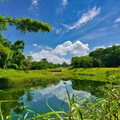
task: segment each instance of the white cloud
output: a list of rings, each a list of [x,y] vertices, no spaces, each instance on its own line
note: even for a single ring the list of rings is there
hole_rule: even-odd
[[[38,45],[36,44],[32,44],[33,47],[36,47]]]
[[[52,29],[56,34],[60,34],[62,30],[61,28],[57,28],[53,27]]]
[[[41,49],[53,50],[52,49],[52,48],[46,45],[47,46],[44,46],[36,44],[32,44],[33,47],[37,47]]]
[[[68,1],[66,0],[62,0],[62,5],[65,7],[68,3]]]
[[[38,4],[38,0],[32,0],[32,5],[33,5],[37,6]]]
[[[81,18],[71,26],[67,26],[68,30],[70,30],[81,27],[82,25],[87,23],[87,22],[91,20],[95,17],[100,13],[101,8],[98,8],[98,10],[95,6],[93,9],[88,11],[88,12],[83,14]]]
[[[52,52],[53,53],[57,55],[63,56],[67,55],[68,51],[69,52],[74,55],[81,56],[86,55],[88,50],[89,50],[88,45],[89,44],[84,44],[79,41],[77,41],[74,43],[71,42],[71,41],[68,41],[64,42],[64,43],[57,46]]]
[[[33,58],[35,61],[39,61],[44,58],[46,58],[49,62],[56,63],[61,63],[65,62],[70,63],[70,59],[66,59],[64,58],[70,55],[75,56],[83,56],[89,54],[87,53],[89,49],[88,46],[88,44],[84,44],[79,41],[77,41],[74,43],[70,42],[72,41],[67,41],[65,42],[64,43],[57,46],[55,47],[57,48],[53,49],[52,48],[47,50],[43,49],[42,50],[42,51],[34,53],[31,54]]]
[[[103,46],[98,46],[94,47],[91,51],[94,51],[100,48],[106,49],[105,48],[107,47]]]
[[[47,50],[43,50],[40,52],[31,54],[32,56],[35,61],[39,61],[44,58],[45,58],[50,62],[54,63],[58,63],[62,64],[64,62],[70,63],[70,60],[68,59],[62,58],[64,57],[59,57],[54,54],[51,52]]]
[[[32,0],[31,3],[30,8],[29,6],[28,10],[30,13],[34,13],[35,16],[38,16],[39,14],[39,10],[38,12],[39,7],[38,6],[38,1],[40,0]]]
[[[113,22],[120,22],[120,17],[118,18]]]
[[[62,13],[65,8],[65,7],[68,3],[68,1],[66,0],[61,0],[60,8],[59,6],[56,10],[57,15],[58,13]]]
[[[95,51],[96,49],[103,48],[104,49],[108,47],[112,47],[113,45],[108,45],[107,47],[103,46],[98,46],[94,47],[91,51]],[[116,46],[120,46],[120,44],[119,43],[115,43],[117,44],[113,44]]]

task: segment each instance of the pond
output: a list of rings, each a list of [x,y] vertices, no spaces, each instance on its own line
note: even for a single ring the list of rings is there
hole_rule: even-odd
[[[28,105],[30,109],[38,113],[42,114],[50,111],[49,107],[46,104],[46,100],[51,108],[55,110],[60,110],[59,107],[63,109],[68,113],[69,107],[66,101],[63,105],[62,104],[64,100],[67,100],[67,96],[66,87],[69,92],[70,96],[72,96],[72,94],[79,97],[80,98],[87,97],[91,97],[93,96],[98,97],[102,96],[102,94],[98,88],[98,87],[103,85],[107,83],[101,82],[90,81],[76,80],[61,80],[59,83],[51,85],[49,85],[45,88],[41,86],[34,87],[30,88],[23,88],[25,89],[20,88],[14,89],[16,88],[10,89],[1,90],[5,92],[0,92],[0,100],[4,100],[2,101],[9,100],[14,100],[16,101],[6,102],[8,103],[4,102],[1,105],[3,115],[6,116],[10,114],[10,111],[14,110],[13,111],[12,114],[24,114],[24,112],[20,109],[20,106]],[[17,108],[15,109],[13,110],[13,108]]]

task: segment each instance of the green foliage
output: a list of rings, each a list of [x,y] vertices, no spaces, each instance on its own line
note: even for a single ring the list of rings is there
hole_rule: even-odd
[[[114,45],[112,47],[104,48],[106,49],[100,48],[98,49],[89,53],[89,56],[75,57],[74,56],[71,60],[71,64],[73,65],[73,68],[83,68],[98,67],[118,67],[120,64],[120,46]]]
[[[32,61],[31,64],[31,70],[37,70],[46,69],[50,68],[50,69],[54,68],[58,68],[63,67],[64,63],[62,64],[55,64],[48,62],[46,58],[42,58],[44,59],[41,59],[41,61]],[[65,65],[66,68],[68,66],[66,62]]]
[[[5,69],[6,69],[8,60],[10,60],[12,57],[13,53],[8,47],[4,47],[1,43],[0,46],[0,66]]]
[[[41,22],[37,20],[31,20],[33,19],[23,17],[19,18],[15,17],[16,18],[10,18],[12,17],[0,15],[0,30],[2,31],[7,30],[7,24],[8,22],[10,26],[11,26],[15,25],[17,30],[20,30],[20,32],[25,34],[27,30],[28,31],[31,32],[35,32],[35,33],[39,31],[44,33],[45,32],[50,32],[51,28],[49,25],[49,24]]]
[[[63,62],[62,65],[62,67],[69,67],[69,65],[65,62]]]
[[[103,92],[105,96],[104,100],[103,98],[98,99],[96,98],[91,101],[90,99],[86,99],[82,107],[84,107],[83,112],[85,120],[86,119],[96,119],[111,120],[116,120],[120,119],[119,111],[120,107],[119,105],[120,103],[120,88],[119,88],[120,86],[118,86],[108,84],[108,85],[103,86],[105,87],[101,87],[101,89]]]
[[[96,60],[99,67],[118,67],[120,64],[120,46],[114,45],[112,47],[104,48],[106,49],[101,48],[94,51],[90,52],[89,56],[93,57],[94,59],[95,60]],[[96,65],[95,65],[96,67],[98,66]]]
[[[74,68],[79,68],[83,67],[86,68],[93,67],[93,58],[88,56],[84,56],[80,57],[73,57],[71,60],[71,64],[72,64]]]
[[[25,65],[23,64],[25,60],[25,56],[21,53],[23,52],[25,43],[24,44],[23,40],[18,40],[13,44],[8,40],[3,38],[1,33],[6,30],[7,30],[8,23],[11,26],[16,26],[16,29],[20,31],[20,32],[25,34],[27,31],[30,32],[35,32],[35,33],[39,31],[43,33],[48,32],[52,29],[49,24],[41,22],[37,20],[32,20],[31,18],[27,18],[23,17],[19,18],[15,17],[16,18],[12,18],[8,16],[2,15],[0,15],[0,67],[6,69],[7,67],[11,68],[9,67],[17,69],[17,67],[18,65],[18,68],[19,70],[23,70],[24,69],[28,67],[26,66],[25,68]],[[16,67],[15,64],[17,65],[17,66]]]

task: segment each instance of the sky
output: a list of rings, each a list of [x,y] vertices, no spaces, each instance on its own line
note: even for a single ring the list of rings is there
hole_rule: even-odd
[[[65,62],[70,63],[70,58],[77,56],[84,56],[89,54],[89,52],[98,48],[105,48],[114,45],[120,44],[120,0],[12,0],[6,1],[8,0],[4,0],[0,5],[0,14],[9,16],[13,18],[16,17],[24,17],[28,18],[37,19],[42,22],[49,23],[52,29],[49,33],[42,33],[38,32],[38,33],[31,32],[31,33],[27,32],[25,35],[21,35],[19,31],[14,27],[8,26],[8,30],[3,32],[3,37],[9,39],[13,43],[17,40],[24,40],[25,46],[24,52],[25,56],[32,55],[34,61],[39,61],[43,58],[47,58],[48,61],[54,63],[61,63]]]

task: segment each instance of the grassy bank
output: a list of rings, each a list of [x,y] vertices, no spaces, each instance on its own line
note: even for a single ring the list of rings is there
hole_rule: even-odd
[[[109,82],[114,81],[120,81],[120,68],[77,68],[71,69],[73,68],[68,68],[67,70],[63,71],[62,72],[58,74],[58,76],[62,76],[62,78],[75,79],[86,80],[101,81]]]
[[[44,85],[44,86],[50,83],[52,83],[58,81],[58,78],[53,75],[52,73],[48,72],[45,70],[36,70],[32,71],[32,70],[28,73],[27,73],[23,71],[11,70],[13,69],[6,70],[0,69],[0,87],[5,88],[10,87],[25,86],[32,86],[37,85],[41,84],[39,85]]]

